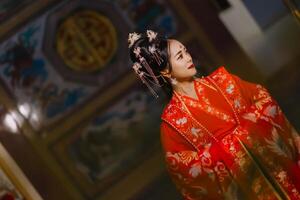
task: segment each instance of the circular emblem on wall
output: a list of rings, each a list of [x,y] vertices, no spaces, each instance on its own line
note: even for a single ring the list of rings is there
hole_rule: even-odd
[[[114,26],[108,18],[93,10],[79,10],[66,17],[59,26],[56,35],[56,48],[57,52],[67,67],[73,70],[83,72],[94,72],[100,70],[107,65],[116,52],[117,46],[117,35]]]
[[[120,78],[124,74],[131,70],[131,64],[128,53],[127,38],[132,29],[128,21],[124,16],[121,9],[113,1],[99,0],[74,0],[67,3],[63,3],[52,11],[47,18],[45,28],[45,32],[43,40],[43,51],[49,62],[55,71],[59,73],[64,80],[91,86],[96,86],[100,91]]]

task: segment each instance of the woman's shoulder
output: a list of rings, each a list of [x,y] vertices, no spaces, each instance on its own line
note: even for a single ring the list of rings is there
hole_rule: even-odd
[[[225,75],[228,76],[232,74],[227,70],[225,66],[222,65],[222,66],[217,67],[216,69],[209,73],[209,75],[205,76],[195,77],[195,81],[199,82],[200,81],[207,81],[208,78],[212,78],[214,79],[221,76],[221,77]]]
[[[228,70],[227,70],[225,66],[221,65],[223,66],[220,66],[212,72],[211,72],[209,76],[213,77],[216,76],[224,74],[229,75],[230,74]]]
[[[226,83],[231,82],[235,82],[234,77],[234,75],[229,72],[226,68],[225,66],[219,66],[219,67],[209,74],[206,78],[208,78],[212,79],[218,83],[222,83],[222,84],[226,82]]]

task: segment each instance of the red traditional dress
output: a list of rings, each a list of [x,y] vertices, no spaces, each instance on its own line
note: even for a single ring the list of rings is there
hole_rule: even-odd
[[[253,200],[258,199],[300,199],[300,156],[300,136],[290,124],[275,101],[263,86],[247,82],[227,72],[224,67],[220,67],[208,76],[193,80],[198,99],[175,93],[162,113],[161,140],[165,153],[167,168],[173,181],[186,200],[211,199],[239,199],[244,200],[249,199]]]

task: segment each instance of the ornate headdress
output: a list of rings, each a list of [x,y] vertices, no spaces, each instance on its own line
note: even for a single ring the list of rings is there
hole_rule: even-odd
[[[156,76],[146,60],[141,54],[141,48],[139,47],[135,47],[133,51],[133,52],[135,56],[138,60],[138,62],[135,62],[132,67],[141,80],[148,88],[155,97],[158,98],[158,96],[154,89],[151,87],[150,83],[151,83],[159,87],[163,86],[159,83],[158,77],[159,78],[161,77],[166,83],[166,81],[162,75],[160,75]],[[157,63],[159,66],[163,61],[163,60],[160,55],[160,51],[156,48],[155,44],[153,44],[148,47],[149,52],[150,52]],[[129,33],[128,39],[129,47],[130,49],[134,44],[135,42],[141,38],[141,34],[140,34],[133,32],[134,33]],[[151,30],[147,30],[147,37],[150,43],[156,39],[157,35],[157,33]],[[146,72],[142,70],[143,66],[145,68],[147,72]]]

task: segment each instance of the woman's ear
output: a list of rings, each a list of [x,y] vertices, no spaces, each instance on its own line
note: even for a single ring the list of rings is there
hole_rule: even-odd
[[[164,69],[166,70],[163,70],[160,72],[162,76],[167,77],[165,78],[170,78],[171,76],[170,70],[168,69]]]

